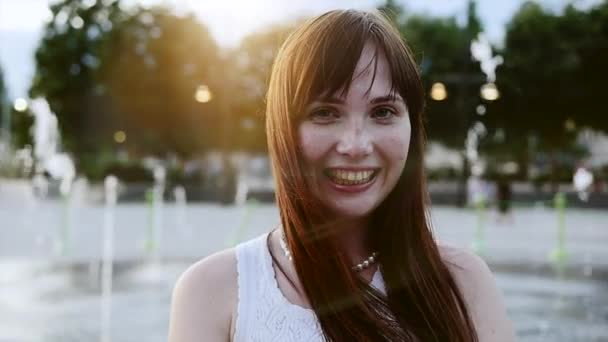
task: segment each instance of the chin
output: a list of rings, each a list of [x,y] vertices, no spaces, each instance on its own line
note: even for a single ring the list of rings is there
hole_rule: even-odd
[[[375,208],[375,206],[369,205],[347,206],[341,206],[331,205],[330,207],[332,212],[334,213],[336,217],[349,218],[349,219],[360,218],[365,217],[371,214]]]

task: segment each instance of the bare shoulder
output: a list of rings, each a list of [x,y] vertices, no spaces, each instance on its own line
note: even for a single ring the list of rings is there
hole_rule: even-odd
[[[210,255],[190,266],[179,278],[173,290],[171,308],[169,332],[169,342],[212,341],[228,341],[230,336],[231,321],[233,308],[236,304],[238,288],[237,277],[236,252],[233,247]]]
[[[453,276],[463,296],[470,314],[476,327],[480,342],[490,341],[503,342],[515,341],[513,326],[508,316],[502,295],[496,284],[494,276],[487,264],[480,256],[466,249],[439,242],[438,246],[441,257]]]
[[[478,255],[467,249],[459,247],[446,243],[438,242],[439,251],[443,261],[454,275],[458,277],[466,274],[468,277],[473,276],[480,278],[489,276],[493,277],[491,272],[485,261],[480,257]]]
[[[493,291],[498,292],[493,274],[487,264],[481,257],[469,250],[440,242],[438,245],[441,257],[456,281],[458,286],[469,306],[476,306],[481,299],[480,295],[480,291],[489,292]]]

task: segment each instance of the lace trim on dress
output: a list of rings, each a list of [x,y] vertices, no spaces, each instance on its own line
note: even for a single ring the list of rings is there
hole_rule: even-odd
[[[237,261],[238,296],[234,342],[302,341],[311,342],[323,341],[322,331],[314,310],[291,303],[283,294],[278,285],[271,255],[266,242],[269,233],[240,244],[236,247]],[[372,280],[371,285],[383,291],[383,282],[380,269],[376,271]]]

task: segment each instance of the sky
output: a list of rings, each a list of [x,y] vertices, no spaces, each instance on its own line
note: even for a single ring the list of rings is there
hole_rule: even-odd
[[[380,0],[242,0],[124,0],[130,3],[139,3],[144,5],[161,3],[173,7],[178,11],[192,11],[210,30],[216,40],[224,47],[234,47],[246,35],[270,24],[289,20],[300,17],[315,15],[335,8],[350,8],[367,9],[375,7],[384,1]],[[0,0],[0,62],[8,89],[10,98],[25,97],[34,71],[33,54],[37,45],[44,23],[50,18],[49,4],[56,1],[42,0]],[[478,0],[478,11],[487,35],[494,44],[501,45],[504,35],[504,26],[524,0]],[[466,0],[396,0],[410,12],[424,13],[434,16],[456,16],[462,23],[466,10]],[[546,7],[556,10],[562,8],[566,2],[574,2],[577,6],[586,7],[600,0],[538,0]]]

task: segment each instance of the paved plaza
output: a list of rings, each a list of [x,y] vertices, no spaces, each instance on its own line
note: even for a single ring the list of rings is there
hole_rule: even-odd
[[[31,342],[47,342],[94,341],[105,335],[115,342],[130,341],[166,341],[171,291],[179,274],[193,261],[218,250],[266,232],[278,223],[278,211],[274,205],[250,203],[242,206],[225,206],[209,204],[196,204],[184,206],[167,203],[155,211],[143,203],[118,205],[113,214],[115,238],[113,244],[116,261],[112,287],[110,325],[102,325],[100,308],[105,299],[99,294],[99,260],[102,253],[104,222],[112,218],[103,206],[79,205],[68,207],[62,201],[44,201],[27,205],[0,203],[0,325],[0,341]],[[511,221],[498,222],[494,211],[485,212],[482,220],[483,232],[477,231],[480,218],[475,210],[446,207],[433,207],[432,218],[438,240],[466,248],[483,241],[485,258],[494,272],[516,330],[519,341],[529,342],[538,341],[567,342],[608,341],[608,282],[606,277],[608,266],[608,213],[596,210],[565,210],[565,246],[568,254],[566,276],[560,278],[554,273],[549,254],[556,248],[558,219],[554,210],[540,207],[514,210]],[[160,241],[158,251],[145,249],[147,241],[156,236]]]
[[[151,254],[145,247],[147,241],[158,239],[158,255],[165,260],[183,260],[198,259],[218,250],[272,229],[278,222],[278,211],[274,205],[251,203],[240,206],[226,206],[201,203],[183,206],[167,203],[155,210],[143,203],[118,204],[113,213],[114,231],[114,254],[117,261],[135,261],[147,258]],[[98,260],[102,253],[104,222],[108,217],[104,206],[78,205],[67,206],[61,201],[46,201],[23,207],[6,203],[0,206],[0,258],[16,258],[39,259],[77,263]],[[550,254],[556,249],[558,218],[555,210],[545,207],[516,209],[509,220],[499,220],[494,210],[487,210],[481,219],[476,210],[448,207],[433,207],[432,212],[433,227],[439,240],[458,246],[469,248],[475,244],[483,246],[483,257],[492,265],[540,271],[551,265]],[[608,271],[608,212],[589,209],[567,209],[564,216],[566,261],[568,268],[602,276]]]

